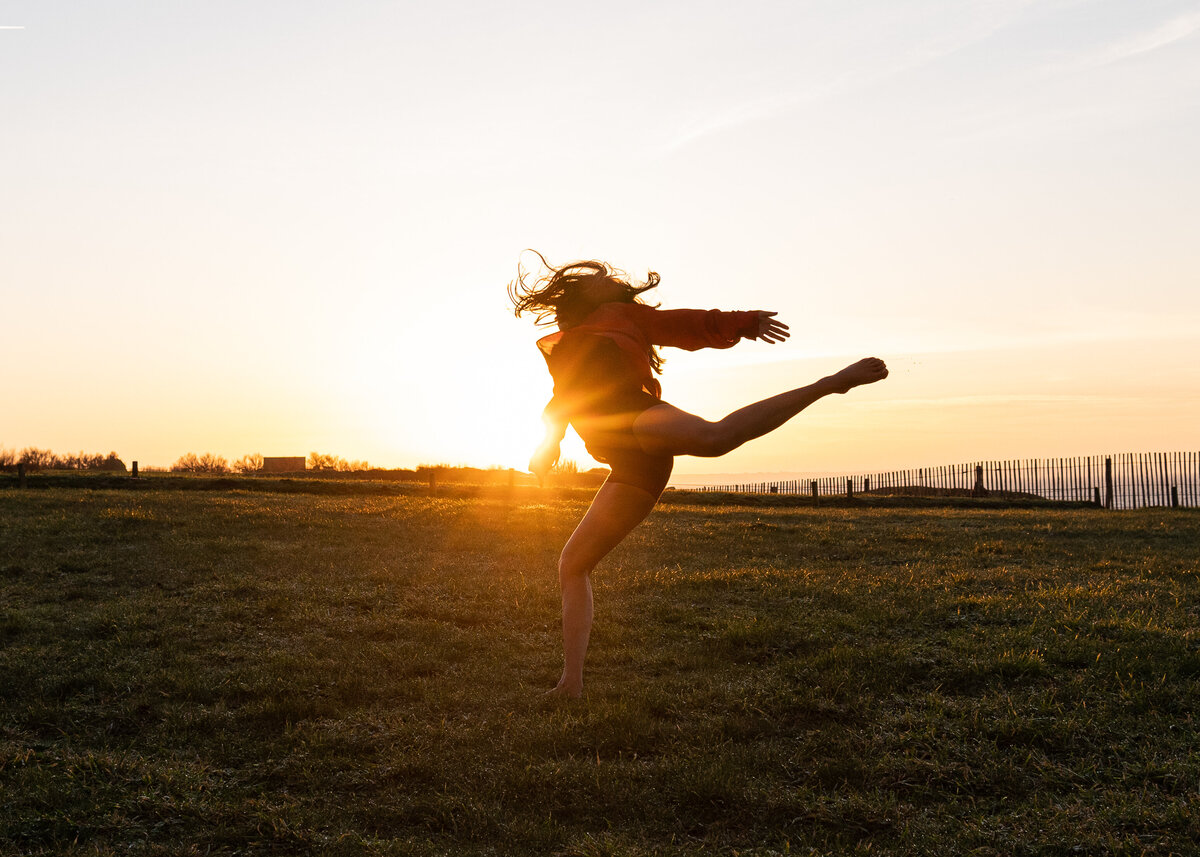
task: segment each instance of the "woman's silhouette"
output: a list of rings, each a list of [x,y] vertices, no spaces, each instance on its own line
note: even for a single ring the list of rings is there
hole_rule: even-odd
[[[789,338],[788,327],[767,311],[661,310],[642,303],[639,296],[660,282],[652,271],[644,285],[634,286],[621,273],[598,261],[582,261],[555,268],[537,254],[550,273],[529,284],[523,268],[508,289],[517,316],[532,311],[540,324],[556,322],[559,330],[537,341],[554,381],[554,396],[544,410],[545,437],[528,466],[541,480],[559,458],[560,444],[569,422],[594,458],[609,465],[612,471],[563,549],[559,562],[565,666],[553,694],[577,698],[582,694],[584,661],[593,617],[590,571],[650,512],[667,483],[676,455],[720,456],[779,427],[819,398],[888,377],[884,361],[868,357],[816,382],[746,406],[712,423],[662,401],[660,384],[652,375],[662,368],[656,346],[729,348],[745,337],[775,344]]]

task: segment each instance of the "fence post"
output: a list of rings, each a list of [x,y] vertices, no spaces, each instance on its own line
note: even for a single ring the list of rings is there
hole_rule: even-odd
[[[436,492],[437,486],[437,475],[435,470],[430,469],[428,476],[429,488],[431,492]]]
[[[870,489],[870,477],[864,477],[863,488],[863,493],[868,493]]]
[[[132,463],[132,471],[131,475],[134,479],[138,478],[138,461],[134,460]]]
[[[1178,494],[1177,486],[1172,486],[1170,490],[1171,498],[1171,507],[1176,509],[1179,505]]]
[[[847,476],[846,483],[846,494],[848,498],[852,498],[852,478]]]
[[[27,488],[26,473],[26,465],[23,461],[17,464],[18,476],[18,487],[22,489]]]
[[[985,496],[987,492],[984,486],[983,479],[983,465],[976,465],[975,471],[976,479],[973,491],[974,496]]]
[[[1101,502],[1100,491],[1099,487],[1093,486],[1094,498],[1094,505],[1098,508],[1102,506]]]
[[[818,484],[815,480],[810,482],[811,494],[814,500],[818,499]]]
[[[1113,504],[1114,494],[1112,468],[1112,461],[1111,457],[1106,457],[1105,462],[1105,508],[1111,509]]]

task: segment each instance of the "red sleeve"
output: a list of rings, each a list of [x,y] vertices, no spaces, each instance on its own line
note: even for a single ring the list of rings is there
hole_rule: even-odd
[[[693,309],[659,310],[641,304],[631,304],[633,320],[652,344],[695,350],[706,347],[719,348],[730,348],[742,338],[756,335],[758,331],[758,315],[756,311],[731,312],[716,310],[697,310]]]

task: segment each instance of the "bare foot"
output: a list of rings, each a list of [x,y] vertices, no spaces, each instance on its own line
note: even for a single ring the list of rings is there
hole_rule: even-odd
[[[542,696],[546,699],[577,699],[582,697],[582,686],[576,687],[570,686],[560,681],[556,687],[546,692]]]
[[[885,362],[874,357],[861,360],[844,368],[827,379],[836,393],[845,393],[855,387],[880,381],[888,376],[888,372]]]

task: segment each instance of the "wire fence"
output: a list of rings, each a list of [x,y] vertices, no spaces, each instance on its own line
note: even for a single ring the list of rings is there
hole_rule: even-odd
[[[1039,498],[1058,501],[1088,502],[1111,509],[1129,509],[1153,506],[1200,507],[1200,452],[1167,452],[1163,453],[1129,453],[1103,456],[975,462],[943,466],[802,480],[788,480],[707,486],[699,490],[710,492],[805,494],[813,497],[854,495],[995,496],[1006,498]]]

